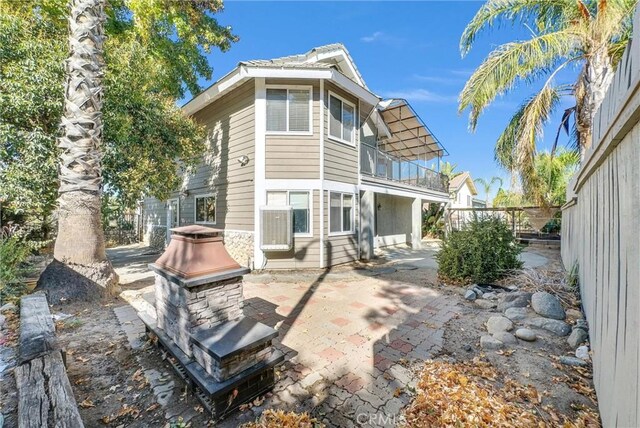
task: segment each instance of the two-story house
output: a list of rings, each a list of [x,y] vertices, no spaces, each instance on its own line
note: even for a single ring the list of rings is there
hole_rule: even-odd
[[[425,167],[427,161],[443,156],[445,150],[405,100],[382,100],[369,90],[347,50],[340,43],[315,48],[304,54],[274,59],[240,62],[237,67],[185,105],[184,112],[207,127],[207,150],[197,171],[184,174],[182,187],[167,202],[148,197],[143,204],[144,225],[147,240],[170,234],[169,228],[194,223],[224,229],[225,245],[235,260],[254,269],[323,268],[373,256],[375,247],[405,243],[420,246],[422,202],[445,202],[449,199],[447,177]],[[290,245],[281,245],[280,238],[289,235]]]

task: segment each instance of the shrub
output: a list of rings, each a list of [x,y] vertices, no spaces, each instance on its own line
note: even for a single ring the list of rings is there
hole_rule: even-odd
[[[0,293],[9,285],[13,285],[18,281],[21,273],[20,266],[30,254],[29,246],[27,245],[15,234],[10,236],[6,233],[0,233]]]
[[[517,258],[522,249],[517,243],[509,227],[499,219],[490,217],[482,219],[475,219],[469,222],[464,230],[451,232],[443,241],[442,248],[436,256],[439,265],[438,272],[440,277],[458,283],[479,283],[492,281],[504,275],[511,270],[521,268],[523,263]]]

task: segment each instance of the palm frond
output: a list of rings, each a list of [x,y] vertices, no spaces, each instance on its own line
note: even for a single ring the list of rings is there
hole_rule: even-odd
[[[463,32],[460,43],[460,49],[463,57],[469,52],[479,33],[483,30],[507,22],[512,24],[529,19],[533,16],[539,28],[562,28],[562,24],[575,20],[577,11],[575,0],[489,0],[479,10]]]
[[[555,64],[562,58],[578,57],[579,53],[576,49],[576,31],[573,27],[563,30],[538,36],[526,41],[506,43],[493,51],[468,80],[459,97],[459,113],[470,107],[469,124],[470,129],[475,129],[478,118],[484,109],[498,96],[503,94],[513,86],[518,79],[531,80],[550,71]]]

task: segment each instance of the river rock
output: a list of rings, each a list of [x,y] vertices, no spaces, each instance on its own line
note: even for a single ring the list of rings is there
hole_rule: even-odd
[[[513,321],[516,321],[525,319],[529,315],[530,311],[528,308],[520,307],[511,307],[513,308],[509,308],[504,311],[505,317],[506,317]]]
[[[574,328],[578,328],[583,330],[588,333],[588,326],[587,322],[583,319],[578,319],[575,324],[574,327]]]
[[[536,334],[532,330],[524,328],[520,328],[515,332],[515,336],[520,339],[526,341],[531,342],[536,340],[537,338]]]
[[[559,320],[540,317],[535,317],[533,318],[529,318],[524,321],[526,325],[547,330],[559,336],[564,336],[568,335],[571,331],[571,327],[566,323]]]
[[[494,334],[493,335],[494,338],[500,341],[506,345],[514,345],[518,343],[516,337],[512,334],[508,332],[504,331],[500,332],[498,332]]]
[[[504,332],[509,331],[513,329],[513,323],[507,318],[503,316],[491,316],[488,320],[486,324],[487,329],[490,334],[494,334],[500,332]]]
[[[567,340],[570,346],[574,349],[583,343],[588,339],[588,333],[584,330],[580,328],[574,328],[571,333]]]
[[[467,290],[465,294],[464,293],[464,298],[467,300],[472,301],[476,300],[477,296],[475,292],[472,290]]]
[[[481,288],[474,284],[470,289],[475,292],[475,293],[478,298],[482,298],[484,293],[484,292]]]
[[[475,302],[478,306],[484,309],[491,309],[496,307],[497,306],[495,302],[489,300],[483,299],[477,299]]]
[[[547,292],[537,292],[532,295],[531,301],[531,305],[534,311],[543,317],[552,319],[563,320],[566,318],[566,314],[558,298]]]
[[[0,329],[3,329],[6,323],[6,317],[4,315],[0,315]]]
[[[578,366],[582,367],[587,365],[587,362],[581,359],[576,357],[566,356],[561,356],[559,361],[563,364],[571,366]]]
[[[579,346],[576,350],[575,354],[577,358],[587,361],[590,359],[588,346],[584,345],[583,346]]]
[[[517,291],[519,292],[513,292],[501,293],[499,297],[498,309],[501,311],[504,311],[509,308],[514,307],[527,307],[530,303],[532,294],[528,292]]]
[[[501,341],[489,335],[483,335],[480,339],[480,344],[481,348],[486,349],[494,350],[496,349],[500,349],[505,345]]]
[[[483,298],[489,300],[496,300],[498,297],[498,293],[494,292],[488,292],[490,293],[485,293],[483,294]]]

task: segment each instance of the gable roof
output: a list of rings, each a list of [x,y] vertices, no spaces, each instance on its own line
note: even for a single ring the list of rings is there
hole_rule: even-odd
[[[361,86],[368,89],[362,76],[356,66],[346,47],[340,43],[334,43],[313,48],[305,53],[292,55],[264,60],[258,60],[240,61],[240,65],[275,68],[317,68],[321,69],[332,68],[336,68],[352,80]]]
[[[466,183],[470,189],[471,192],[474,196],[478,194],[476,187],[472,178],[469,172],[464,172],[452,178],[449,183],[449,192],[458,192],[462,186]]]
[[[209,86],[182,106],[183,111],[188,115],[194,114],[230,90],[238,86],[248,79],[257,77],[278,78],[292,78],[325,79],[330,80],[335,84],[358,97],[373,108],[381,99],[369,90],[346,48],[340,42],[313,48],[306,53],[264,60],[251,60],[239,62],[237,67]]]

